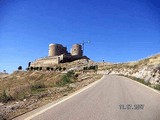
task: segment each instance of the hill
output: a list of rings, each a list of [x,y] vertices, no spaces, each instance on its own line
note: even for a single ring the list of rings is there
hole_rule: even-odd
[[[8,76],[10,74],[6,73],[0,72],[0,78],[2,78]]]
[[[64,96],[66,96],[75,91],[99,79],[103,75],[99,75],[95,74],[95,71],[89,70],[88,69],[88,73],[84,72],[83,70],[83,66],[87,66],[85,65],[83,60],[71,62],[69,63],[59,64],[58,68],[62,68],[65,66],[66,69],[64,71],[63,69],[43,71],[34,70],[30,71],[16,71],[11,74],[4,77],[0,77],[0,119],[11,119],[18,115],[19,115],[32,110],[43,105],[58,99]],[[82,64],[81,66],[78,64]]]
[[[122,63],[115,64],[111,64],[106,66],[101,70],[107,70],[105,71],[109,74],[119,74],[127,76],[130,76],[138,78],[143,79],[147,82],[150,82],[152,84],[160,84],[160,54],[159,54],[152,56],[144,59],[132,62]]]

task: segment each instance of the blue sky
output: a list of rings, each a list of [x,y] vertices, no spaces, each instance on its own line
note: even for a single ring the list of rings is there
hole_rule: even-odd
[[[48,55],[48,45],[51,43],[59,43],[65,45],[69,51],[73,43],[82,43],[83,39],[85,41],[91,40],[91,43],[85,45],[85,54],[90,58],[95,61],[100,61],[104,60],[110,62],[121,62],[132,61],[150,56],[150,55],[155,54],[160,52],[160,4],[159,0],[0,0],[0,71],[7,70],[7,72],[11,72],[16,69],[20,65],[26,68],[29,61],[33,61],[37,58],[43,57]]]

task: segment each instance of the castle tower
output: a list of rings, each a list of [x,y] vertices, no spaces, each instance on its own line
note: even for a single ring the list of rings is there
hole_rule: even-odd
[[[56,47],[58,46],[55,44],[49,44],[49,52],[48,56],[51,56],[49,57],[53,56],[52,57],[55,56],[56,56],[57,52]]]
[[[61,44],[50,44],[49,47],[49,52],[48,56],[52,57],[55,56],[62,55],[63,54],[67,54],[68,52],[67,53],[67,48],[62,46]]]
[[[72,47],[71,51],[71,55],[74,56],[74,55],[81,56],[83,55],[82,46],[79,44],[74,44]]]

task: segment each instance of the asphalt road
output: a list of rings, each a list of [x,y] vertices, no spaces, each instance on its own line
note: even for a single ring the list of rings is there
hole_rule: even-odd
[[[160,120],[160,94],[157,93],[130,79],[121,76],[105,75],[102,80],[93,86],[86,90],[73,97],[62,103],[48,110],[37,116],[31,119],[34,120]]]

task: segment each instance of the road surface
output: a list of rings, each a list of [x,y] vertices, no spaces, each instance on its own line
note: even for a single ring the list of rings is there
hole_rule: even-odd
[[[136,82],[127,78],[120,76],[109,75],[105,75],[102,80],[101,79],[98,83],[86,90],[69,99],[62,103],[36,116],[33,117],[32,120],[160,120],[160,94],[157,93],[152,90],[145,87],[139,83]]]

